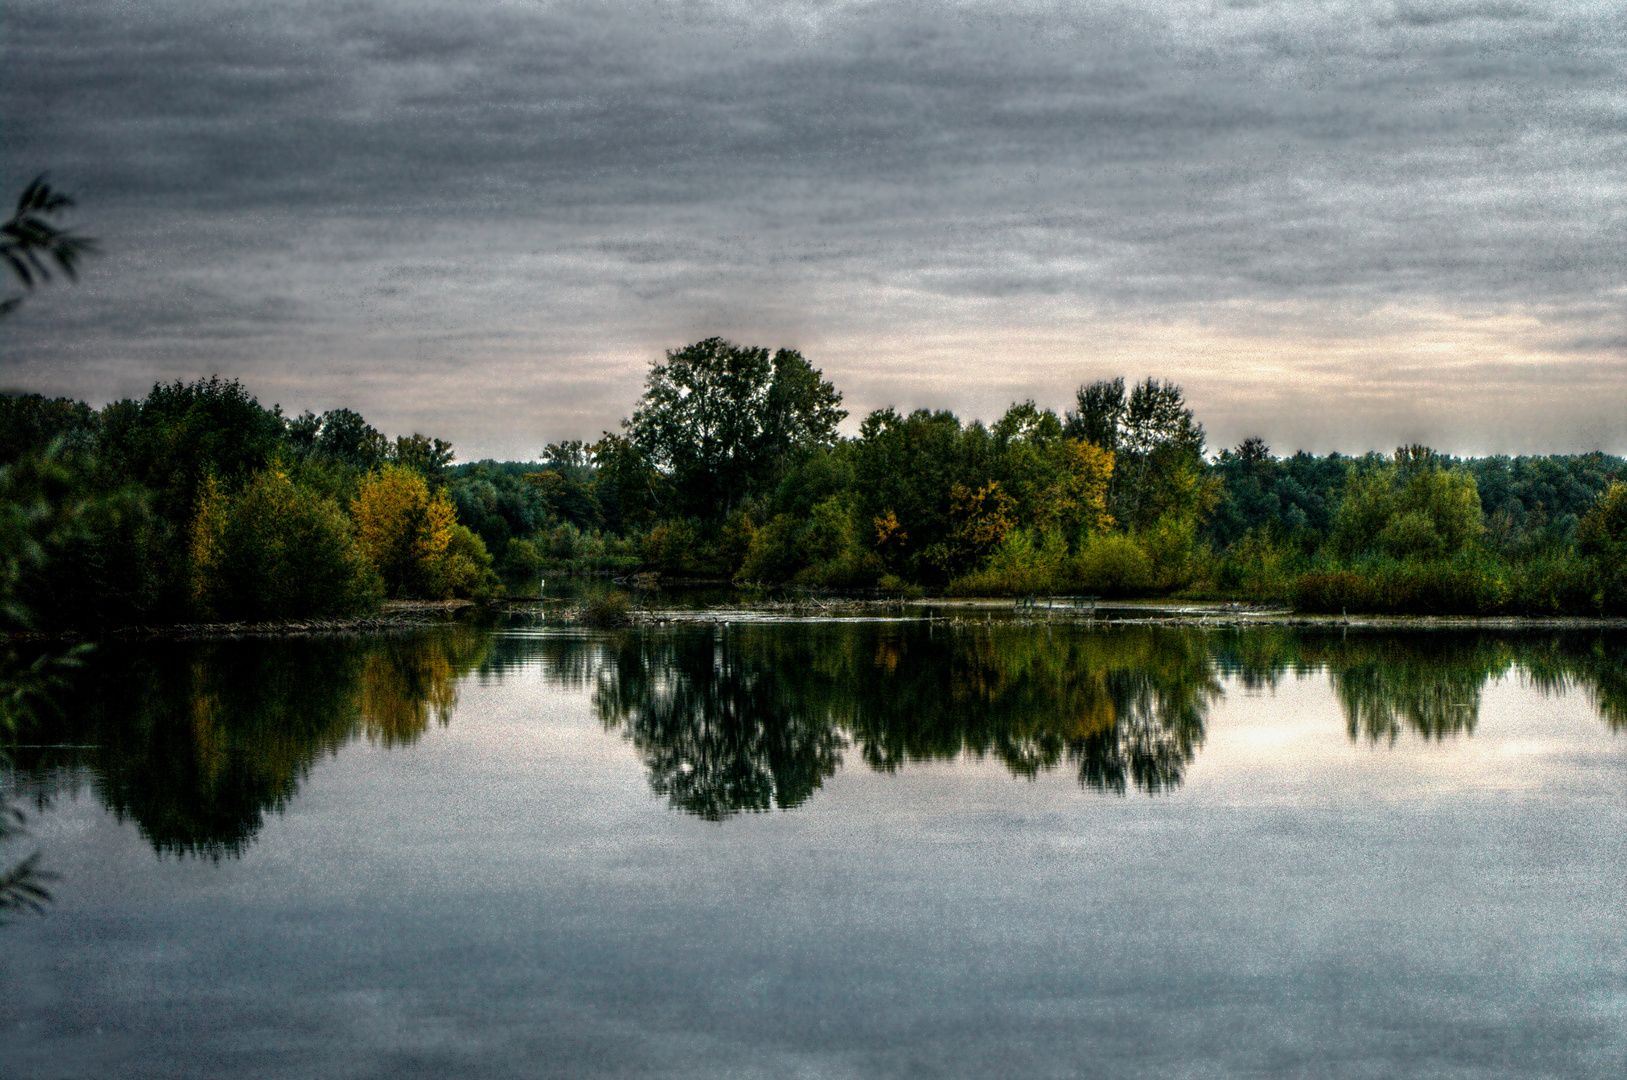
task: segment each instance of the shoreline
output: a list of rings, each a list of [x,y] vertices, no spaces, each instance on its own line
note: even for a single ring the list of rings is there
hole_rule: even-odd
[[[960,627],[988,625],[1150,626],[1204,629],[1244,629],[1252,627],[1383,630],[1479,630],[1512,631],[1627,629],[1627,616],[1591,616],[1326,615],[1224,602],[1118,601],[1097,603],[1092,611],[1072,605],[1020,605],[1008,598],[810,599],[794,601],[773,601],[692,609],[633,606],[626,614],[625,626],[638,627],[691,623],[706,624],[831,621],[861,621],[883,617],[922,620]],[[451,625],[478,609],[500,614],[533,613],[549,601],[520,597],[479,605],[470,600],[387,602],[379,613],[364,616],[257,623],[233,622],[123,627],[99,633],[76,631],[7,634],[6,644],[79,643],[101,641],[215,640],[354,636],[399,633]],[[587,621],[584,609],[568,606],[552,609],[560,621],[578,626]]]
[[[340,636],[393,633],[450,624],[461,614],[478,606],[471,600],[386,602],[378,613],[362,616],[255,623],[236,622],[214,623],[191,623],[153,626],[137,625],[96,632],[73,631],[16,633],[5,636],[8,644],[63,642],[190,640]]]

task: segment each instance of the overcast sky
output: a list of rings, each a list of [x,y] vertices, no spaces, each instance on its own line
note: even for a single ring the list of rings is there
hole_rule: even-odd
[[[1259,433],[1279,452],[1384,449],[1415,440],[1460,453],[1627,450],[1627,4],[1494,0],[1068,3],[632,3],[6,0],[0,16],[4,199],[41,169],[81,202],[74,220],[104,248],[77,286],[39,290],[1,327],[0,384],[103,401],[143,393],[155,380],[227,374],[289,411],[351,406],[391,434],[417,429],[454,440],[462,459],[533,456],[547,440],[596,436],[630,411],[652,359],[703,336],[801,350],[844,392],[848,409],[942,407],[991,420],[1018,398],[1061,409],[1081,382],[1119,374],[1179,381],[1218,449]]]

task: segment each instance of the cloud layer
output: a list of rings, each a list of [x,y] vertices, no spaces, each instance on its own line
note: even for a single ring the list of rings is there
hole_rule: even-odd
[[[1060,406],[1082,378],[1152,373],[1181,379],[1218,444],[1260,431],[1279,447],[1357,450],[1417,437],[1455,450],[1627,449],[1624,161],[1627,131],[1627,13],[1614,5],[1537,2],[1002,4],[410,3],[290,4],[17,2],[3,12],[4,191],[43,168],[82,201],[81,222],[108,250],[77,289],[37,294],[5,327],[4,382],[104,399],[142,391],[154,379],[226,371],[287,408],[353,405],[392,429],[420,428],[455,438],[464,454],[530,455],[546,439],[593,435],[627,412],[650,358],[703,335],[802,347],[848,394],[850,407],[940,405],[987,417],[1018,396]]]

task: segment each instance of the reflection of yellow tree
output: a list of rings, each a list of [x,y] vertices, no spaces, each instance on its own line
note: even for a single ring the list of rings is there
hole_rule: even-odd
[[[388,747],[413,744],[427,728],[432,718],[443,727],[449,723],[457,702],[457,682],[484,658],[489,638],[478,631],[458,630],[435,637],[431,648],[413,640],[392,640],[369,653],[362,668],[360,682],[360,716],[367,738]]]
[[[441,631],[389,639],[329,639],[235,642],[149,648],[138,653],[108,645],[63,693],[63,713],[29,736],[34,743],[90,748],[81,751],[40,750],[19,765],[46,775],[86,767],[106,805],[121,819],[132,818],[158,851],[222,856],[240,853],[258,831],[266,814],[284,808],[314,763],[362,734],[389,747],[415,741],[433,718],[445,725],[452,717],[458,681],[486,659],[488,635],[465,627]]]

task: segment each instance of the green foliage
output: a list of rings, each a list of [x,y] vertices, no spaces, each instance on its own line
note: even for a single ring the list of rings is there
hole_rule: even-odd
[[[1618,481],[1613,483],[1599,497],[1581,520],[1577,534],[1577,550],[1584,556],[1597,559],[1610,566],[1618,569],[1627,564],[1627,483]]]
[[[465,526],[455,523],[451,528],[446,550],[435,566],[434,595],[466,598],[489,596],[497,582],[493,569],[493,559],[481,538]]]
[[[738,579],[746,582],[775,583],[789,580],[803,567],[804,560],[800,542],[802,527],[798,519],[789,513],[777,515],[755,530],[746,556],[737,574]]]
[[[1600,608],[1627,613],[1627,484],[1616,480],[1600,497],[1582,518],[1577,531],[1577,551],[1591,562],[1595,576],[1595,601]]]
[[[1309,560],[1298,543],[1279,539],[1269,527],[1253,530],[1216,561],[1213,586],[1220,595],[1262,601],[1280,601],[1289,599],[1295,580],[1308,569]]]
[[[514,538],[509,540],[502,560],[501,571],[505,576],[512,578],[535,578],[539,576],[545,564],[545,557],[535,542],[529,539]]]
[[[583,530],[566,521],[537,531],[531,541],[544,560],[544,568],[553,567],[570,570],[635,569],[643,563],[642,546],[644,536],[619,537],[596,529]]]
[[[238,381],[212,377],[194,383],[157,384],[142,401],[121,401],[103,409],[99,451],[106,465],[126,480],[153,491],[157,512],[171,522],[189,521],[206,475],[231,489],[268,464],[283,448],[283,420],[274,411],[263,409]]]
[[[884,569],[881,559],[873,551],[849,496],[833,494],[818,502],[804,519],[781,513],[755,531],[737,576],[744,581],[775,583],[788,581],[826,587],[860,587],[874,584]]]
[[[770,493],[791,464],[817,447],[833,445],[841,418],[840,394],[796,351],[738,347],[717,337],[666,354],[666,362],[652,367],[641,402],[626,424],[628,445],[671,485],[672,508],[684,515],[711,521],[749,499]],[[606,446],[606,457],[624,452],[621,446]]]
[[[1260,530],[1269,530],[1273,536],[1294,541],[1302,548],[1318,546],[1331,528],[1332,517],[1347,479],[1349,460],[1335,453],[1321,458],[1302,452],[1287,458],[1274,458],[1262,440],[1249,439],[1235,449],[1223,451],[1212,464],[1209,475],[1221,482],[1214,510],[1205,517],[1201,532],[1205,541],[1221,550]]]
[[[1078,411],[1068,413],[1064,433],[1112,452],[1115,461],[1107,508],[1119,525],[1133,531],[1148,528],[1162,516],[1200,516],[1216,494],[1201,483],[1204,430],[1185,403],[1180,386],[1148,378],[1127,392],[1122,378],[1081,386],[1076,396]]]
[[[897,524],[888,560],[891,570],[918,581],[941,578],[937,563],[925,554],[946,541],[950,528],[950,486],[956,481],[968,486],[972,481],[987,482],[986,470],[974,470],[959,420],[951,413],[919,410],[904,417],[889,408],[870,413],[861,424],[860,436],[851,450],[855,495],[861,515],[873,521],[891,515]]]
[[[1092,536],[1074,560],[1072,576],[1080,593],[1108,597],[1130,597],[1147,595],[1157,587],[1158,569],[1145,549],[1128,536],[1116,533]]]
[[[1061,530],[1054,528],[1037,533],[1033,530],[1012,530],[1003,537],[983,568],[953,580],[946,590],[947,595],[1001,596],[1053,595],[1070,591],[1069,544]]]
[[[410,469],[428,478],[438,478],[455,458],[451,443],[414,432],[411,436],[398,436],[389,453],[389,460],[402,467]]]
[[[1134,539],[1147,555],[1154,569],[1156,591],[1174,592],[1185,588],[1200,576],[1204,569],[1203,551],[1197,543],[1197,522],[1188,515],[1168,514],[1159,518],[1152,527]]]
[[[1345,558],[1380,553],[1396,559],[1439,559],[1457,555],[1479,538],[1483,528],[1481,506],[1474,478],[1461,470],[1441,466],[1425,448],[1398,448],[1394,461],[1384,464],[1370,462],[1352,470],[1334,520],[1330,542],[1334,551]]]
[[[59,441],[64,452],[85,451],[94,447],[100,418],[86,403],[66,398],[49,399],[37,394],[20,394],[0,393],[0,464],[12,462],[26,454],[42,452]]]
[[[649,525],[658,518],[662,507],[671,502],[671,482],[628,437],[607,433],[591,448],[596,472],[596,493],[610,526],[624,533],[630,533]]]
[[[682,518],[674,518],[659,523],[643,539],[641,547],[645,563],[666,574],[692,574],[700,569],[701,563],[698,542],[699,533],[693,522]]]
[[[252,622],[295,618],[349,615],[375,609],[383,595],[383,582],[356,542],[350,521],[333,501],[293,483],[282,470],[268,469],[253,476],[238,493],[227,493],[211,482],[205,484],[193,529],[192,567],[193,601],[202,618]]]
[[[1475,476],[1487,522],[1487,542],[1510,556],[1519,557],[1543,551],[1552,552],[1572,545],[1579,520],[1613,481],[1627,480],[1627,460],[1598,453],[1582,455],[1531,457],[1497,457],[1464,461],[1460,467]]]
[[[369,472],[391,459],[391,443],[383,434],[369,425],[361,415],[351,410],[342,408],[327,411],[319,417],[308,411],[288,424],[287,439],[291,452],[300,457],[311,457],[339,463],[361,473]]]
[[[1299,577],[1290,590],[1295,608],[1306,612],[1432,615],[1528,615],[1533,616],[1627,614],[1627,595],[1612,590],[1597,561],[1579,557],[1573,552],[1512,562],[1490,552],[1470,550],[1448,559],[1422,560],[1375,556],[1347,566],[1313,570]]]

